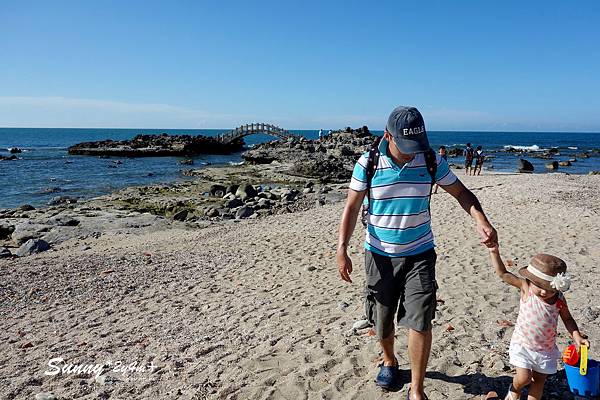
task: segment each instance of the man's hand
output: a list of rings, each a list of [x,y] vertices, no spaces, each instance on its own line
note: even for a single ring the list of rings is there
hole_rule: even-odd
[[[340,248],[337,252],[336,258],[338,265],[339,273],[342,279],[347,282],[352,283],[350,276],[352,272],[352,262],[347,253],[345,249]]]
[[[486,247],[491,248],[498,246],[498,240],[497,233],[494,227],[487,221],[484,221],[477,224],[476,229],[479,234],[481,238],[480,242],[486,246]]]

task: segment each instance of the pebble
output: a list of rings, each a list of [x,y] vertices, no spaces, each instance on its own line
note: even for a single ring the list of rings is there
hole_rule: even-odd
[[[305,271],[310,272],[316,270],[317,268],[311,265],[306,267],[305,266]]]
[[[338,304],[338,308],[343,311],[345,311],[349,306],[349,304],[345,302],[344,303],[343,301]]]
[[[35,395],[35,400],[56,400],[56,396],[53,394],[49,392],[40,392]]]
[[[0,258],[7,258],[12,256],[11,252],[7,249],[3,247],[0,247]]]
[[[371,327],[371,325],[369,321],[367,320],[358,320],[353,324],[352,328],[357,330],[366,328]]]

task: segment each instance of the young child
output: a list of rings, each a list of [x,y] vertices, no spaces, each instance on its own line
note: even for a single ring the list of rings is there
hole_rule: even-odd
[[[543,254],[538,254],[532,258],[528,266],[519,270],[520,277],[508,272],[500,256],[498,246],[489,249],[492,263],[498,276],[505,282],[520,289],[520,307],[516,325],[511,340],[509,353],[510,363],[516,367],[516,374],[505,400],[515,400],[520,399],[522,389],[529,385],[528,400],[541,399],[546,378],[557,371],[557,360],[561,358],[561,354],[556,345],[558,318],[560,316],[566,328],[577,345],[589,345],[589,342],[579,329],[569,310],[563,294],[570,288],[570,278],[566,271],[567,267],[564,261],[554,256]]]

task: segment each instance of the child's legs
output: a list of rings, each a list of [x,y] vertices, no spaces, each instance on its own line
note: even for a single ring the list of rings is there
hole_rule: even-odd
[[[532,377],[532,371],[528,369],[524,368],[516,367],[516,373],[513,379],[513,387],[518,391],[514,394],[520,395],[522,390],[531,383]]]
[[[532,375],[533,381],[530,386],[528,392],[528,400],[541,400],[545,381],[548,375],[534,371],[533,370]]]

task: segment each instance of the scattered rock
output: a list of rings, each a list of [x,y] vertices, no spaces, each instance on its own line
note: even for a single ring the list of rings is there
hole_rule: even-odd
[[[532,163],[524,159],[519,159],[518,164],[518,172],[522,173],[526,173],[533,172],[534,170]]]
[[[193,165],[194,163],[195,162],[191,159],[184,159],[186,160],[181,160],[180,159],[179,164],[184,165]]]
[[[205,213],[206,216],[210,218],[218,217],[220,214],[219,210],[215,208],[209,208]]]
[[[0,259],[5,258],[7,258],[12,257],[12,253],[7,249],[3,247],[0,247]]]
[[[558,163],[560,164],[558,165],[565,167],[571,166],[571,162],[569,161],[562,161]]]
[[[182,210],[175,213],[172,218],[177,221],[183,221],[187,218],[188,214],[188,210]]]
[[[368,328],[372,326],[370,322],[369,321],[365,319],[366,320],[359,320],[354,323],[352,327],[353,329],[358,330]]]
[[[231,209],[239,207],[243,205],[244,204],[242,200],[236,197],[233,198],[225,203],[225,207]]]
[[[255,188],[250,184],[249,183],[245,183],[245,184],[240,185],[236,191],[235,195],[241,199],[241,200],[245,200],[249,198],[253,198],[257,196],[257,192]]]
[[[10,223],[0,221],[0,240],[7,239],[11,236],[15,229],[15,226],[8,224]]]
[[[559,165],[558,161],[553,161],[553,162],[545,164],[546,169],[550,170],[554,170],[558,169]]]
[[[39,239],[30,239],[16,250],[15,255],[20,256],[18,257],[23,257],[38,253],[49,250],[50,246],[46,241]]]
[[[31,211],[35,210],[35,206],[34,208],[33,206],[28,204],[20,205],[18,209],[21,211]]]
[[[588,175],[600,175],[600,171],[590,171],[589,170]]]
[[[53,217],[52,217],[48,220],[48,224],[52,225],[63,226],[75,226],[79,225],[80,221],[69,216],[63,215],[57,215]]]
[[[209,190],[210,195],[216,197],[223,197],[226,193],[226,187],[222,185],[216,184],[212,184]]]
[[[239,185],[233,184],[228,186],[227,185],[226,192],[227,194],[231,194],[235,195],[239,187]]]
[[[313,271],[317,269],[315,266],[311,265],[310,265],[306,267],[305,266],[305,271],[309,272]]]
[[[237,219],[244,219],[250,217],[254,212],[254,211],[253,207],[249,206],[244,206],[239,208],[236,212],[235,217]]]
[[[349,304],[343,301],[338,304],[338,308],[343,311],[345,311],[349,306]]]
[[[67,196],[56,196],[51,199],[48,203],[48,205],[52,205],[67,204],[77,203],[78,199],[76,198],[71,197]]]
[[[312,193],[313,191],[312,187],[307,187],[303,189],[303,193],[306,194]]]
[[[56,400],[56,396],[52,393],[48,392],[40,392],[35,395],[35,400]]]
[[[48,231],[50,227],[45,225],[38,224],[34,224],[29,222],[25,222],[15,226],[11,236],[12,239],[15,244],[20,245],[26,242],[31,239],[39,238],[43,233]]]

